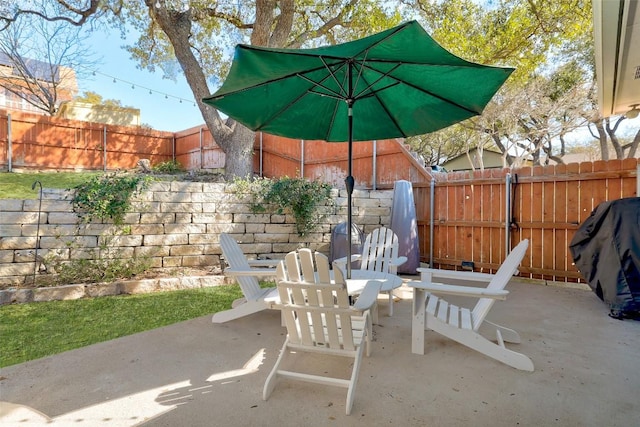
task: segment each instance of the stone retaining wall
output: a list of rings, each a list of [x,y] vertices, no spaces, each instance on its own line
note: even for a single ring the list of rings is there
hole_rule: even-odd
[[[219,233],[227,232],[239,241],[247,257],[282,258],[287,253],[300,247],[308,247],[329,255],[332,228],[346,219],[347,205],[345,190],[333,190],[333,206],[322,207],[328,215],[318,229],[302,237],[297,235],[293,216],[286,214],[252,214],[248,197],[233,193],[225,183],[155,182],[149,190],[138,196],[134,203],[134,211],[125,217],[126,234],[113,234],[119,229],[108,223],[80,224],[78,216],[72,212],[68,191],[44,189],[39,225],[38,220],[39,199],[25,200],[7,199],[0,201],[0,285],[5,287],[22,284],[33,276],[35,250],[38,235],[40,240],[38,255],[46,259],[54,255],[63,260],[95,257],[98,250],[105,256],[124,258],[143,256],[149,257],[153,268],[204,267],[220,267]],[[353,221],[366,233],[381,225],[389,225],[393,190],[374,191],[355,190],[353,194]]]
[[[138,294],[163,291],[211,287],[231,283],[231,279],[221,276],[192,276],[190,277],[177,277],[123,281],[108,283],[84,284],[76,284],[52,287],[44,287],[32,289],[26,288],[0,290],[0,305],[19,303],[42,302],[56,300],[72,300],[90,297],[110,296],[124,294]]]

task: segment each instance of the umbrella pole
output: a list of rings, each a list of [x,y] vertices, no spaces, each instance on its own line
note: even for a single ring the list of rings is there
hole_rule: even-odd
[[[352,107],[353,101],[348,100],[348,136],[349,134],[348,143],[348,175],[345,180],[345,184],[347,191],[347,221],[348,235],[347,258],[347,279],[351,279],[351,270],[352,234],[352,195],[354,187],[354,178],[352,174],[353,145],[352,134]]]
[[[345,185],[347,190],[347,217],[348,235],[347,262],[347,279],[351,279],[351,270],[352,234],[352,196],[354,185],[354,178],[352,174],[353,148],[353,106],[354,102],[352,81],[353,77],[353,59],[348,62],[348,95],[346,99],[348,110],[348,175],[345,181]]]

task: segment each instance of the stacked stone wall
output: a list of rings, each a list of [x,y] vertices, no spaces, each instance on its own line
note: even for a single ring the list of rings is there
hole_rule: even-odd
[[[331,232],[334,226],[346,220],[347,199],[345,190],[333,189],[333,203],[320,208],[328,215],[317,229],[303,236],[297,234],[293,216],[288,214],[251,213],[249,197],[232,192],[229,185],[214,183],[174,182],[155,182],[150,188],[135,199],[133,212],[127,215],[122,229],[108,223],[83,224],[72,210],[69,193],[62,190],[44,189],[40,208],[40,200],[0,200],[0,286],[22,285],[33,276],[36,244],[39,238],[38,256],[46,260],[53,256],[63,260],[90,258],[110,256],[120,258],[147,256],[153,268],[208,267],[221,266],[221,250],[219,244],[219,233],[230,233],[239,242],[247,257],[282,259],[286,253],[304,246],[329,255],[331,240]],[[355,190],[353,194],[353,221],[366,233],[381,225],[390,225],[392,190],[375,191]]]

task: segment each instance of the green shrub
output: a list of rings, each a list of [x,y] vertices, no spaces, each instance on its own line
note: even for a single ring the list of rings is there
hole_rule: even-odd
[[[149,259],[145,257],[135,257],[126,259],[110,258],[86,259],[75,259],[64,262],[57,260],[53,261],[53,267],[56,273],[52,278],[52,285],[58,285],[84,283],[90,283],[111,282],[117,280],[130,279],[146,271],[150,268],[151,264]]]
[[[152,167],[153,172],[157,173],[168,174],[177,174],[184,173],[186,170],[183,165],[175,160],[163,162],[157,164]]]
[[[117,172],[94,177],[74,187],[75,192],[72,201],[73,211],[81,217],[82,221],[87,223],[97,219],[102,221],[110,219],[117,225],[122,225],[125,214],[131,210],[131,197],[147,188],[151,180],[149,176],[117,173]]]
[[[295,218],[297,232],[301,237],[314,230],[327,215],[322,213],[320,207],[332,204],[330,185],[319,181],[312,181],[302,178],[291,178],[286,176],[278,179],[261,178],[252,180],[236,179],[233,184],[236,192],[249,194],[252,199],[251,206],[252,212],[257,213],[273,211],[278,214],[291,213]]]

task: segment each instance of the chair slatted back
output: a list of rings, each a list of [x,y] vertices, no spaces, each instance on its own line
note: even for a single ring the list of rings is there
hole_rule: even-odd
[[[390,260],[397,257],[399,248],[398,237],[391,229],[384,227],[379,227],[367,235],[363,248],[361,266],[362,270],[374,271],[390,273]]]
[[[249,264],[245,256],[237,242],[229,235],[225,233],[220,233],[220,243],[225,260],[231,268],[239,270],[249,270],[250,268]],[[261,295],[261,290],[258,279],[254,276],[238,276],[236,279],[244,295],[247,300],[254,300]]]
[[[487,289],[494,290],[500,290],[504,289],[517,270],[527,250],[529,242],[528,239],[524,239],[512,250],[493,277],[487,286]],[[480,298],[477,303],[472,312],[473,329],[477,331],[496,300],[491,298]]]
[[[331,283],[331,276],[330,265],[326,256],[320,253],[315,253],[307,248],[302,248],[297,251],[291,252],[285,256],[284,262],[281,269],[278,265],[276,276],[278,280],[286,280],[295,282],[316,283]],[[345,283],[341,279],[340,283]]]
[[[280,299],[283,304],[281,308],[288,334],[290,343],[308,347],[320,347],[325,349],[354,351],[356,347],[352,326],[352,317],[354,313],[350,306],[347,290],[339,270],[335,272],[339,277],[333,284],[330,279],[328,258],[324,255],[305,248],[287,254],[284,260],[279,263],[277,268],[278,288]]]

